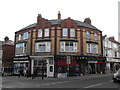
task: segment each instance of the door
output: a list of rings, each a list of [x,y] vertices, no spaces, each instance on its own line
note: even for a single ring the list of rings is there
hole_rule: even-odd
[[[47,59],[47,77],[54,77],[54,63],[53,59],[49,59],[48,61]]]

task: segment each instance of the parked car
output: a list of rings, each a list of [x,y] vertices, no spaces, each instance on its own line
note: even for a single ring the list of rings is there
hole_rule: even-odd
[[[120,68],[115,74],[114,72],[113,78],[113,82],[120,81]]]

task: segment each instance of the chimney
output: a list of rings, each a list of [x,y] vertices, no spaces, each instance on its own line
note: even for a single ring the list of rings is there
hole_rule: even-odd
[[[58,15],[58,19],[61,19],[61,14],[59,10]]]
[[[114,40],[114,36],[112,36],[108,38],[110,39],[108,40]]]
[[[42,15],[40,14],[38,14],[37,18],[37,22],[38,22],[42,19]]]
[[[4,38],[5,43],[6,42],[10,39],[6,36],[5,38]]]
[[[91,21],[90,18],[85,18],[84,21],[84,23],[86,23],[91,25]]]

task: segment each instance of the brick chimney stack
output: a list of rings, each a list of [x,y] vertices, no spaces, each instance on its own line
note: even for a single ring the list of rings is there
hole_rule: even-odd
[[[61,19],[61,14],[59,10],[58,15],[58,19]]]
[[[4,39],[5,42],[9,41],[9,38],[6,36]]]
[[[40,14],[38,14],[37,18],[37,22],[38,22],[42,19],[42,15]]]
[[[90,18],[85,18],[84,21],[84,23],[86,23],[91,25],[91,21]]]

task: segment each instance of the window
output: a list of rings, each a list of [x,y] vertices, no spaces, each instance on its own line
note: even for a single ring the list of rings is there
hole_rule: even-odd
[[[91,43],[87,43],[87,53],[98,53],[98,44]]]
[[[77,42],[71,42],[68,41],[64,42],[60,42],[60,48],[61,46],[60,50],[61,48],[61,52],[77,52]]]
[[[45,35],[43,36],[48,37],[49,35],[49,28],[46,28],[45,31]]]
[[[70,37],[75,37],[75,30],[76,29],[72,28],[70,30]]]
[[[42,29],[39,29],[38,32],[38,37],[42,37]]]
[[[16,44],[16,50],[15,54],[17,55],[18,54],[22,54],[26,52],[26,43],[18,43],[20,44]]]
[[[89,39],[90,37],[90,32],[88,31],[86,31],[86,38]]]
[[[50,52],[50,46],[51,42],[37,42],[36,45],[36,50],[35,48],[36,52]]]
[[[63,28],[62,31],[62,35],[65,37],[69,36],[68,35],[68,29],[67,28]]]
[[[19,34],[18,39],[21,40],[21,34]]]
[[[28,39],[28,32],[25,32],[23,35],[23,39]]]
[[[97,33],[94,33],[94,39],[97,40],[98,38],[98,37]]]

